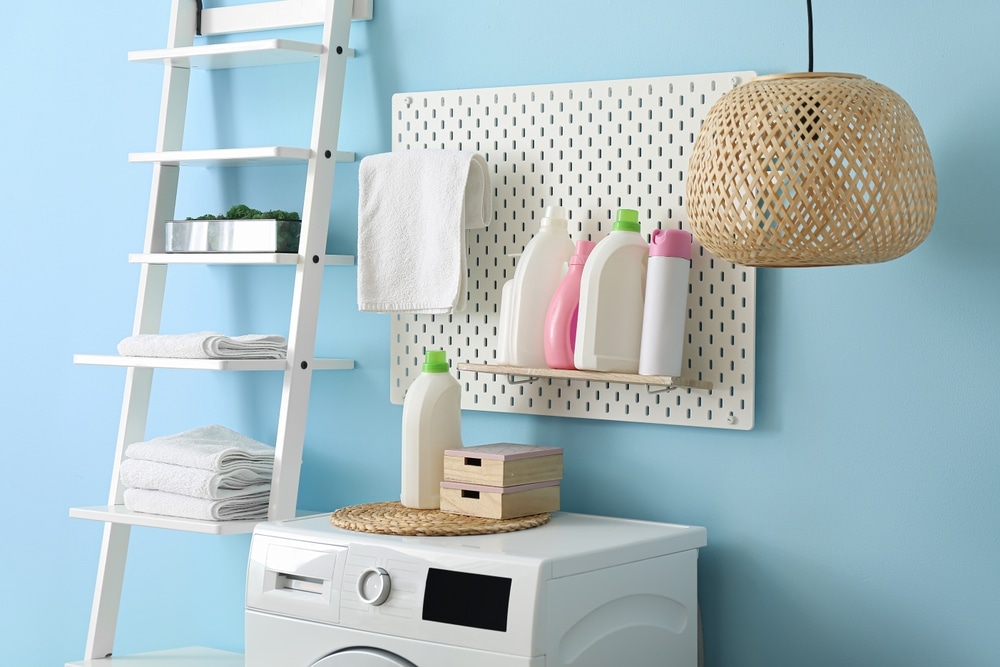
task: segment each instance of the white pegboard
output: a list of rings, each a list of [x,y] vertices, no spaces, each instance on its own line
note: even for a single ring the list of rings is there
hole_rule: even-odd
[[[501,285],[513,276],[516,257],[534,234],[546,205],[561,205],[567,210],[572,238],[599,240],[609,233],[617,208],[638,209],[646,239],[654,228],[687,228],[683,190],[688,159],[699,125],[716,99],[739,83],[754,77],[753,71],[687,76],[397,94],[392,98],[393,149],[457,149],[482,153],[491,169],[495,214],[487,229],[468,234],[468,310],[452,315],[392,315],[391,401],[399,404],[421,365],[425,349],[445,349],[454,369],[456,363],[494,364]],[[713,382],[713,390],[683,389],[654,393],[646,385],[545,378],[529,383],[511,383],[507,376],[463,371],[457,374],[464,389],[462,409],[737,429],[752,429],[754,416],[755,270],[715,258],[694,241],[683,376]]]

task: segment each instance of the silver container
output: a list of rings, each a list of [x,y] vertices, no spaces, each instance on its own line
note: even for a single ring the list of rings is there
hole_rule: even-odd
[[[165,250],[169,253],[212,252],[298,252],[301,221],[289,221],[269,219],[240,219],[236,220],[174,220],[165,222]]]

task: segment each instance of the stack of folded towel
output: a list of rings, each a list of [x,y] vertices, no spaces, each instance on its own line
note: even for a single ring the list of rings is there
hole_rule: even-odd
[[[120,481],[125,487],[124,500],[127,510],[210,521],[237,520],[266,520],[268,511],[269,491],[274,459],[274,448],[219,425],[210,425],[129,445],[120,468]]]
[[[143,334],[130,336],[122,340],[117,347],[119,354],[124,356],[199,359],[229,359],[234,358],[281,359],[286,357],[287,349],[287,340],[282,336],[253,334],[231,337],[208,331],[185,334]]]

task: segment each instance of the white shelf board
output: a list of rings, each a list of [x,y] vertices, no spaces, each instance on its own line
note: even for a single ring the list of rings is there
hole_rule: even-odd
[[[284,371],[287,359],[188,359],[153,357],[133,357],[117,355],[76,354],[73,358],[74,364],[104,366],[193,370],[252,371]],[[349,370],[354,368],[354,361],[350,359],[328,358],[318,358],[313,360],[314,370]]]
[[[711,382],[691,378],[670,376],[656,376],[624,373],[569,370],[513,366],[509,365],[490,364],[457,363],[457,370],[463,371],[507,376],[513,378],[527,378],[531,380],[546,378],[590,381],[595,382],[634,384],[664,387],[668,389],[683,388],[711,390],[713,386]]]
[[[123,656],[113,656],[97,659],[87,659],[80,661],[66,663],[66,667],[244,667],[245,661],[242,654],[201,647],[190,647]]]
[[[70,508],[69,517],[75,518],[156,528],[220,535],[251,533],[258,521],[206,521],[128,511],[124,505],[111,505]]]
[[[161,64],[183,68],[204,69],[208,70],[304,63],[318,60],[324,49],[322,44],[283,39],[268,39],[218,44],[208,44],[169,49],[161,49],[130,52],[127,59],[131,62]]]
[[[292,265],[297,263],[298,255],[291,253],[134,253],[129,255],[129,262],[141,264],[267,264]],[[352,266],[355,262],[355,256],[351,255],[325,255],[323,259],[324,266]]]
[[[194,150],[141,152],[129,154],[129,161],[140,163],[161,163],[167,165],[177,165],[215,167],[253,166],[267,164],[275,165],[301,163],[309,160],[312,155],[311,149],[279,146]]]
[[[320,358],[317,358],[313,360],[314,370],[352,370],[354,367],[354,361],[350,359]]]

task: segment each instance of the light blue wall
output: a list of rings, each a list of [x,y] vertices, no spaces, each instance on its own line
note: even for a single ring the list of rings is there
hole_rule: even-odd
[[[466,412],[463,424],[466,442],[522,441],[566,447],[563,506],[568,510],[705,525],[710,539],[699,561],[707,661],[710,667],[1000,665],[1000,431],[997,382],[1000,375],[1000,234],[995,181],[1000,175],[998,3],[968,0],[841,0],[816,3],[816,69],[863,73],[903,94],[920,118],[935,158],[940,195],[936,226],[927,241],[907,257],[881,266],[758,272],[757,427],[743,432]],[[113,3],[17,3],[5,8],[5,36],[0,42],[0,194],[5,216],[0,300],[10,341],[0,384],[7,475],[1,491],[7,528],[0,554],[0,665],[53,667],[82,657],[99,551],[101,525],[67,518],[67,507],[106,501],[124,374],[120,369],[73,366],[74,352],[109,352],[131,329],[138,270],[125,256],[140,249],[149,190],[149,168],[126,163],[126,153],[153,148],[161,72],[125,62],[126,51],[164,45],[168,1]],[[690,2],[581,0],[376,0],[376,20],[356,25],[352,41],[362,57],[350,64],[341,146],[364,155],[389,150],[390,95],[395,92],[606,79],[751,69],[764,74],[805,68],[805,10],[800,0]],[[318,509],[391,498],[398,493],[398,426],[402,409],[388,402],[388,316],[356,313],[354,268],[329,270],[324,287],[319,353],[354,357],[356,371],[316,375],[300,503]],[[196,644],[241,651],[246,536],[220,538],[134,529],[116,652],[127,653]],[[168,289],[164,332],[215,328],[234,333],[287,327],[290,270],[175,266]],[[261,439],[274,437],[277,379],[158,372],[148,432],[159,435],[217,420]],[[308,76],[272,72],[217,77],[214,89],[197,76],[191,110],[218,121],[189,129],[190,142],[253,143],[252,121],[270,117],[279,140],[300,141],[310,104],[295,103],[309,87]],[[298,174],[280,174],[276,181],[250,174],[238,182],[211,175],[203,186],[182,179],[182,214],[225,208],[237,198],[256,206],[296,208]],[[356,237],[356,164],[339,167],[330,251],[352,253]],[[224,120],[237,105],[248,122]]]

